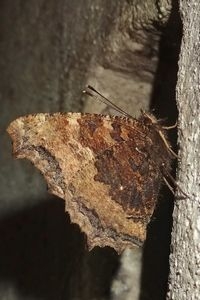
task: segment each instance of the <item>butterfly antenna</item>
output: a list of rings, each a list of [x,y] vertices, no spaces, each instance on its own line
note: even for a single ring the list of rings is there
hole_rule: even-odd
[[[112,102],[107,98],[100,93],[95,89],[91,86],[89,84],[83,92],[84,93],[92,97],[94,97],[98,100],[112,108],[121,114],[123,114],[125,116],[129,118],[132,118],[132,116],[127,113],[119,107]],[[96,94],[93,94],[94,93]]]

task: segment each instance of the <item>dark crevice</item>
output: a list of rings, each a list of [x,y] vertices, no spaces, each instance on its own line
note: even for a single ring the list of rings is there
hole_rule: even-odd
[[[161,197],[160,198],[151,222],[148,228],[147,240],[146,241],[143,253],[143,264],[141,282],[141,289],[140,300],[162,300],[166,299],[168,281],[169,265],[170,241],[172,224],[173,196],[167,187],[163,185],[160,193]],[[175,97],[175,91],[177,79],[178,63],[182,33],[182,25],[179,13],[178,2],[178,1],[172,1],[173,6],[170,17],[166,26],[160,29],[162,32],[159,50],[159,61],[153,87],[151,107],[158,118],[167,118],[168,125],[176,123],[177,118],[177,111]],[[169,139],[172,144],[174,149],[176,149],[176,130],[169,130]]]

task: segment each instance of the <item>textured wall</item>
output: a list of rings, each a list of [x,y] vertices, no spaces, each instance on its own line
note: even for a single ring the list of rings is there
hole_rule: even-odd
[[[170,271],[168,299],[180,300],[191,299],[199,299],[200,291],[200,283],[199,279],[200,271],[200,181],[200,162],[199,158],[200,142],[200,102],[199,93],[200,95],[199,76],[200,72],[199,67],[200,60],[199,58],[200,38],[199,34],[200,28],[200,5],[199,1],[191,1],[189,2],[182,0],[180,4],[183,26],[183,36],[179,64],[179,73],[177,87],[177,104],[180,112],[179,119],[179,143],[180,147],[179,156],[179,162],[178,183],[180,187],[187,195],[182,202],[179,199],[181,192],[178,188],[177,198],[173,215],[173,228],[170,261]]]

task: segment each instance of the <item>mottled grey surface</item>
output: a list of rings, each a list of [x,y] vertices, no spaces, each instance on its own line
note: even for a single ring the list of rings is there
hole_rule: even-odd
[[[179,63],[179,77],[177,85],[177,104],[180,112],[179,119],[179,142],[180,146],[179,157],[179,162],[178,183],[180,187],[188,196],[184,197],[184,201],[178,201],[179,197],[183,195],[179,188],[173,216],[173,227],[171,248],[170,263],[169,291],[167,299],[181,300],[192,299],[199,299],[200,295],[200,201],[200,96],[200,74],[200,59],[199,55],[200,43],[200,2],[193,0],[189,2],[181,0],[180,6],[184,30]]]

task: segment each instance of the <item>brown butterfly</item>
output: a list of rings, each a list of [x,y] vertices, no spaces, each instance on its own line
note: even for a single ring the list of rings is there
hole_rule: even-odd
[[[69,214],[72,222],[78,224],[87,237],[89,250],[96,246],[111,246],[120,254],[127,247],[141,246],[146,238],[146,227],[150,220],[155,208],[160,187],[163,179],[167,184],[171,167],[171,162],[175,155],[172,150],[167,139],[166,128],[161,125],[153,115],[143,112],[138,120],[121,111],[118,107],[114,107],[122,112],[124,116],[114,116],[93,114],[69,113],[41,113],[18,118],[10,124],[8,131],[13,141],[13,153],[18,158],[27,158],[39,169],[46,179],[50,192],[65,200],[66,210]],[[88,95],[97,91],[89,86]]]

